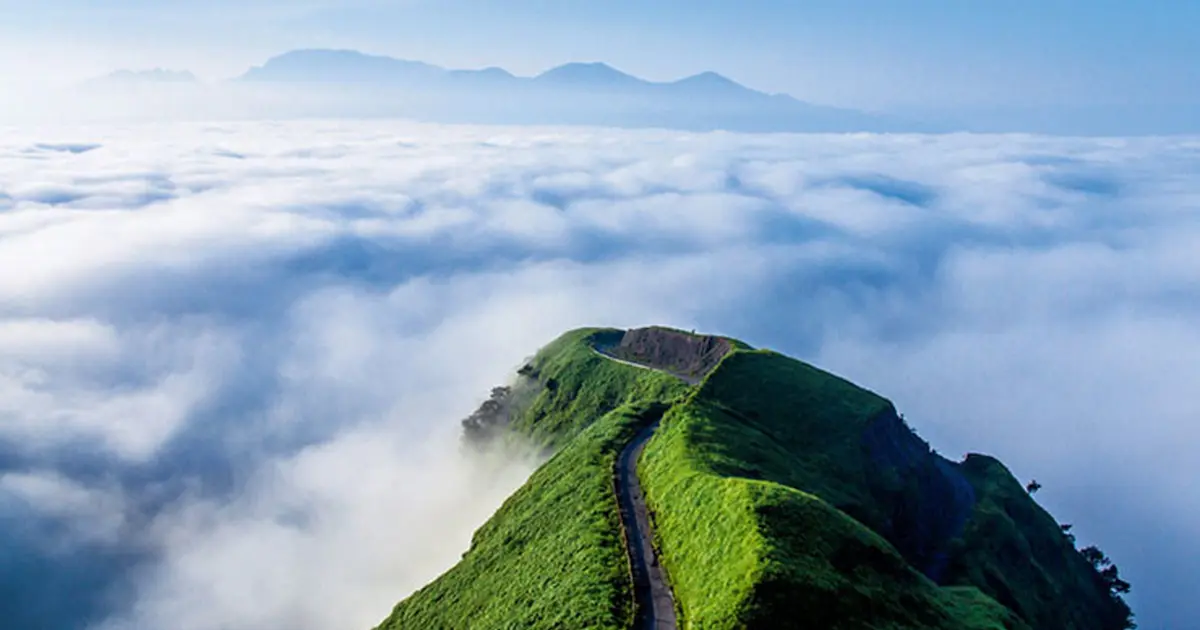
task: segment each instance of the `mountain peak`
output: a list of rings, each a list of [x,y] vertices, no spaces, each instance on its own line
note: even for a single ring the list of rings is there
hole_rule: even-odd
[[[711,71],[706,71],[679,80],[674,82],[675,85],[684,86],[748,89],[740,84],[718,73]]]
[[[472,77],[496,80],[509,80],[517,78],[512,73],[503,68],[493,66],[477,69],[458,69],[449,71],[451,75],[461,77]]]
[[[264,65],[252,68],[241,77],[246,80],[319,81],[390,81],[429,78],[444,72],[441,68],[423,62],[399,59],[346,49],[298,49],[268,59]]]
[[[491,76],[496,76],[513,77],[514,75],[506,69],[495,66],[491,66],[484,68],[477,71],[478,73]]]
[[[622,72],[602,62],[572,62],[548,70],[537,76],[535,80],[559,83],[581,84],[628,85],[645,83],[641,79]]]

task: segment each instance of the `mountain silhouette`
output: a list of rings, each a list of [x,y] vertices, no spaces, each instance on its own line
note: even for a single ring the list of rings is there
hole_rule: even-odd
[[[517,76],[503,68],[449,69],[428,63],[341,49],[300,49],[274,56],[220,86],[231,103],[242,97],[255,104],[254,114],[273,118],[320,117],[396,117],[443,123],[577,125],[641,128],[666,128],[696,131],[787,132],[882,132],[937,131],[925,126],[872,113],[807,103],[784,94],[770,94],[747,87],[711,70],[673,81],[649,81],[600,62],[573,62],[557,66],[531,77]],[[194,78],[189,74],[157,70],[141,73],[118,73],[128,83],[153,83]]]
[[[386,82],[426,80],[445,74],[445,69],[421,62],[397,59],[384,56],[370,55],[351,50],[332,50],[306,49],[288,52],[270,59],[264,65],[252,68],[239,78],[249,81],[320,82]]]
[[[597,62],[591,63],[583,63],[575,62],[566,64],[550,69],[535,77],[535,81],[543,84],[602,87],[634,87],[651,85],[650,83],[631,75],[622,72],[604,63]]]
[[[734,92],[748,89],[740,84],[722,75],[711,71],[707,71],[684,78],[669,84],[675,87],[703,92]]]

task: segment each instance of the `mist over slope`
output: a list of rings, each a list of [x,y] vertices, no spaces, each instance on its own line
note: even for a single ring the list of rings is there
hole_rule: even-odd
[[[0,494],[5,606],[19,620],[55,612],[60,627],[258,628],[370,626],[400,597],[456,561],[476,527],[530,469],[523,463],[482,491],[471,468],[456,461],[457,423],[535,347],[566,329],[596,323],[628,328],[650,322],[727,333],[813,362],[891,397],[924,436],[951,456],[986,448],[1021,478],[1041,481],[1040,502],[1075,527],[1081,546],[1099,540],[1137,589],[1131,599],[1143,627],[1186,627],[1199,613],[1190,590],[1200,499],[1193,489],[1196,402],[1182,393],[1197,389],[1200,266],[1200,140],[1188,138],[1078,140],[1029,136],[765,136],[587,129],[470,127],[331,121],[25,127],[6,130],[0,141],[0,260],[10,272],[0,278]]]

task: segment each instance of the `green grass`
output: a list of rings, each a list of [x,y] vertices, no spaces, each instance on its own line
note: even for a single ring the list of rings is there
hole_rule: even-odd
[[[1027,620],[1036,628],[1071,630],[1123,630],[1128,611],[1123,603],[1109,596],[1106,589],[1097,585],[1096,574],[1061,531],[1055,519],[1037,504],[1003,464],[991,457],[972,454],[961,466],[979,498],[951,566],[950,581],[979,585],[982,590]]]
[[[1028,626],[1019,617],[974,586],[948,586],[942,588],[943,600],[946,607],[952,614],[966,623],[968,627],[980,630],[1007,630],[1011,628],[1022,628]]]
[[[560,448],[475,534],[470,548],[455,567],[399,604],[379,628],[383,630],[462,630],[467,628],[493,630],[627,628],[632,622],[632,599],[627,556],[620,537],[619,515],[612,477],[617,455],[643,422],[649,404],[677,399],[687,388],[672,377],[595,357],[587,344],[595,329],[568,335],[540,352],[533,362],[542,380],[553,380],[557,385],[542,392],[513,424],[543,445]]]
[[[688,406],[678,406],[667,413],[655,435],[648,444],[639,463],[639,477],[654,515],[655,540],[688,628],[711,628],[736,627],[756,583],[759,579],[767,542],[758,530],[749,486],[740,480],[708,474],[689,438],[697,423]]]
[[[639,476],[651,508],[660,556],[674,588],[682,628],[697,630],[800,628],[819,630],[1051,630],[1116,629],[1120,607],[1097,582],[1096,574],[1000,462],[974,455],[959,467],[978,497],[962,536],[949,542],[950,567],[941,587],[917,572],[879,532],[898,509],[914,508],[913,468],[884,470],[868,455],[863,432],[882,414],[895,414],[890,401],[802,362],[740,344],[698,387],[688,387],[674,377],[609,361],[592,351],[592,342],[615,343],[622,331],[587,329],[569,332],[539,352],[532,364],[543,389],[511,423],[509,438],[529,441],[555,453],[478,532],[460,564],[400,604],[380,629],[628,628],[632,621],[631,587],[612,478],[616,457],[654,406],[669,407],[639,462]],[[924,445],[911,446],[915,458],[933,457]]]
[[[703,383],[695,401],[705,406],[704,415],[721,420],[697,425],[696,447],[716,474],[773,481],[815,494],[838,506],[862,506],[868,510],[872,503],[860,439],[869,421],[892,408],[888,400],[845,380],[801,362],[770,351],[732,352]]]
[[[618,509],[612,483],[612,470],[619,451],[635,432],[640,419],[635,407],[622,407],[582,430],[575,440],[540,468],[476,534],[462,561],[433,583],[399,604],[379,628],[384,630],[535,629],[568,628],[625,629],[633,622],[627,557],[620,538]]]
[[[771,451],[764,461],[762,432],[717,409],[707,400],[708,392],[669,411],[641,461],[639,473],[654,513],[657,538],[685,628],[710,630],[742,628],[928,628],[961,629],[1024,628],[995,603],[980,594],[977,605],[945,591],[909,567],[884,539],[814,494],[781,483],[731,474],[734,470],[764,470],[784,460],[783,455]],[[851,404],[847,407],[870,412],[874,407]],[[739,461],[740,456],[760,464]]]
[[[581,431],[609,411],[628,401],[672,400],[681,397],[688,388],[677,379],[661,373],[620,364],[600,356],[592,348],[592,340],[619,335],[620,331],[609,329],[582,329],[569,332],[539,351],[533,362],[544,388],[533,402],[531,408],[520,415],[512,424],[513,433],[548,449],[557,449],[568,443]]]

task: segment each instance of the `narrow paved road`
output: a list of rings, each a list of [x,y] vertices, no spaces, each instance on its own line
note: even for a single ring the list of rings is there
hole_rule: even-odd
[[[635,630],[677,630],[673,595],[652,543],[653,535],[648,510],[636,471],[637,462],[647,442],[659,425],[656,419],[651,425],[640,431],[621,453],[618,461],[617,482],[620,513],[628,541],[628,550],[633,570],[637,615],[634,626]]]

